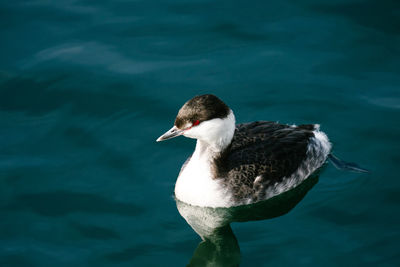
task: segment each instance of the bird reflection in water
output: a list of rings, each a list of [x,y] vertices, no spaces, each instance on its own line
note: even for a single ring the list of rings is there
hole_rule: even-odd
[[[193,206],[180,201],[176,199],[177,208],[181,215],[193,229],[202,239],[193,254],[188,266],[239,266],[240,262],[240,249],[239,244],[230,226],[231,222],[243,222],[269,219],[281,216],[287,213],[299,203],[307,193],[318,181],[319,174],[314,174],[299,185],[293,189],[269,199],[254,204],[228,208],[213,208]]]

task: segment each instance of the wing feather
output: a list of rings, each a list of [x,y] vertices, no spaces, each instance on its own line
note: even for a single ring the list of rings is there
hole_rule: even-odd
[[[218,163],[218,177],[223,177],[223,183],[230,188],[233,193],[236,200],[241,200],[251,198],[253,201],[263,199],[266,187],[280,182],[286,177],[295,172],[306,157],[308,143],[310,138],[314,136],[312,131],[315,129],[314,125],[309,125],[291,126],[268,121],[258,121],[253,123],[238,124],[230,147],[217,159]]]

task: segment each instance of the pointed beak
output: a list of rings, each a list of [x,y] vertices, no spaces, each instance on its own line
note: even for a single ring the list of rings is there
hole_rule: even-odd
[[[179,129],[175,126],[174,125],[171,129],[159,137],[156,141],[158,142],[173,138],[182,135],[184,132],[184,130],[181,130]]]

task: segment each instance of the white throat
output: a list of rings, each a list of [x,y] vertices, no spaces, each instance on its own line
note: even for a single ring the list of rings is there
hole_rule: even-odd
[[[227,117],[222,119],[218,118],[203,122],[203,123],[189,132],[184,134],[187,137],[198,139],[195,152],[204,152],[204,149],[206,149],[210,152],[218,153],[225,149],[231,142],[235,131],[235,117],[231,109]]]
[[[229,114],[225,119],[215,119],[203,122],[201,127],[192,132],[184,135],[193,138],[197,138],[196,148],[192,156],[186,166],[184,166],[180,173],[175,186],[175,194],[178,199],[182,201],[193,205],[214,207],[219,206],[227,206],[231,199],[230,195],[224,187],[219,184],[219,179],[215,179],[211,165],[213,158],[226,148],[231,143],[235,130],[235,117],[231,110]]]

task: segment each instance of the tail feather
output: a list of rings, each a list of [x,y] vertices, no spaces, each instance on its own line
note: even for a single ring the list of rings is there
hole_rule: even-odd
[[[360,173],[369,173],[370,171],[359,166],[358,164],[350,162],[346,162],[340,159],[331,153],[327,156],[330,161],[337,169],[342,170],[355,172]]]

